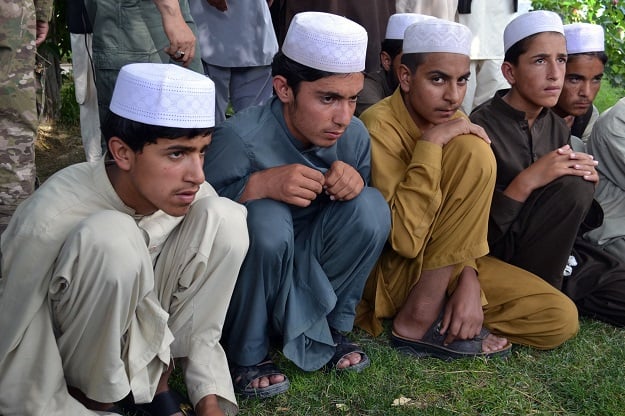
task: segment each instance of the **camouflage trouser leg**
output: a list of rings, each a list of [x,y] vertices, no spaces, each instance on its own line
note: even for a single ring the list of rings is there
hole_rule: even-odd
[[[35,56],[36,52],[35,41],[36,20],[34,2],[18,2],[7,0],[0,0],[0,97],[0,170],[0,231],[4,229],[17,205],[33,192],[36,176],[34,146],[38,121],[36,105]]]

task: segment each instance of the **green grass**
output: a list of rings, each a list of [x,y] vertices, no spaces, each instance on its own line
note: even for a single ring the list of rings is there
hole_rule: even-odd
[[[594,104],[600,112],[602,112],[613,105],[621,98],[625,96],[625,92],[623,89],[612,86],[607,80],[602,82],[600,90],[595,100],[594,99]],[[625,408],[624,413],[625,415]]]
[[[625,358],[625,331],[599,322],[582,320],[579,335],[553,351],[539,351],[526,347],[515,346],[509,359],[442,361],[435,359],[417,359],[397,352],[389,346],[385,335],[374,339],[360,331],[353,333],[372,359],[372,366],[360,374],[343,374],[319,372],[306,373],[298,369],[282,357],[276,357],[276,361],[292,381],[288,393],[266,400],[247,399],[239,402],[242,415],[462,415],[625,415],[625,374],[622,369]],[[402,397],[408,399],[404,405],[393,405]]]
[[[343,374],[319,372],[305,373],[281,356],[276,356],[275,361],[291,380],[291,388],[287,393],[268,400],[239,400],[240,415],[266,416],[273,415],[381,416],[408,415],[473,415],[477,416],[522,415],[579,415],[598,416],[625,415],[625,329],[582,318],[580,332],[576,337],[555,350],[540,351],[527,347],[515,346],[508,360],[465,360],[446,362],[434,359],[418,359],[398,353],[390,347],[386,334],[374,339],[358,329],[352,335],[365,349],[372,361],[372,366],[360,374]],[[595,102],[600,111],[604,111],[625,95],[624,91],[604,82]],[[403,405],[395,405],[401,398],[405,398]]]
[[[417,359],[398,353],[389,346],[386,334],[374,339],[358,329],[351,336],[363,346],[372,361],[372,366],[360,374],[340,374],[322,371],[307,373],[300,370],[282,356],[276,355],[275,361],[291,380],[291,388],[287,393],[268,400],[239,400],[240,416],[295,415],[357,416],[432,415],[580,415],[596,416],[625,415],[625,330],[590,320],[582,320],[579,334],[559,348],[546,352],[515,346],[509,360],[464,360],[447,363],[434,359]],[[624,91],[604,82],[595,103],[601,112],[625,95]],[[173,387],[184,392],[184,385],[179,369],[172,378]],[[405,405],[393,405],[401,398],[405,398]],[[67,102],[72,96],[72,90],[66,92]]]

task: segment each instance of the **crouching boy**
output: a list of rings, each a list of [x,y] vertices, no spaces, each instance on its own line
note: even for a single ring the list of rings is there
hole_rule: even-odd
[[[177,414],[220,415],[237,413],[236,403],[224,352],[218,343],[231,293],[248,246],[245,207],[218,196],[204,178],[202,163],[214,124],[214,86],[210,79],[178,66],[166,64],[131,64],[121,69],[103,132],[108,141],[109,154],[98,162],[75,164],[55,174],[18,208],[1,240],[2,276],[0,288],[0,415],[95,415],[94,411],[122,414],[117,403],[123,399],[125,406],[146,415]],[[191,405],[166,384],[175,359],[179,359]]]

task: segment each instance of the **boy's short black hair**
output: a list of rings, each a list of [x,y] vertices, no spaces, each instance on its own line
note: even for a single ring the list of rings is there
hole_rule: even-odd
[[[403,40],[399,39],[384,39],[381,44],[381,52],[385,52],[389,54],[391,60],[395,59],[402,51],[403,45]]]
[[[404,53],[401,58],[401,63],[407,66],[410,70],[414,72],[418,67],[425,62],[428,53]]]
[[[193,138],[199,136],[205,136],[212,133],[214,127],[204,128],[183,128],[156,126],[134,121],[120,116],[110,111],[101,127],[102,133],[107,141],[107,144],[111,137],[118,137],[128,145],[134,152],[138,152],[142,151],[144,146],[149,143],[156,143],[158,138],[175,139],[184,137]]]
[[[299,63],[289,58],[280,51],[274,57],[272,63],[272,76],[280,75],[286,78],[288,84],[293,90],[294,94],[298,93],[300,83],[303,81],[308,82],[313,82],[319,79],[338,74],[335,73],[319,70]]]
[[[596,51],[598,52],[586,52],[568,55],[568,60],[569,62],[574,60],[578,57],[580,56],[584,56],[595,57],[601,61],[603,65],[606,65],[608,61],[608,56],[605,52],[601,51]]]

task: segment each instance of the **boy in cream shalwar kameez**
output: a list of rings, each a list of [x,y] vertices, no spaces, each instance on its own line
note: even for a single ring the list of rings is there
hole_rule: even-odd
[[[207,77],[170,64],[132,64],[121,69],[108,118],[102,129],[109,142],[109,161],[77,164],[64,169],[46,181],[38,191],[18,208],[1,240],[2,274],[0,281],[0,405],[1,415],[86,415],[120,413],[113,404],[131,394],[136,403],[156,402],[155,396],[174,394],[165,387],[172,359],[181,358],[187,391],[198,415],[234,414],[237,410],[225,355],[219,343],[224,317],[248,243],[245,207],[219,196],[204,179],[202,161],[214,124],[214,84]]]

